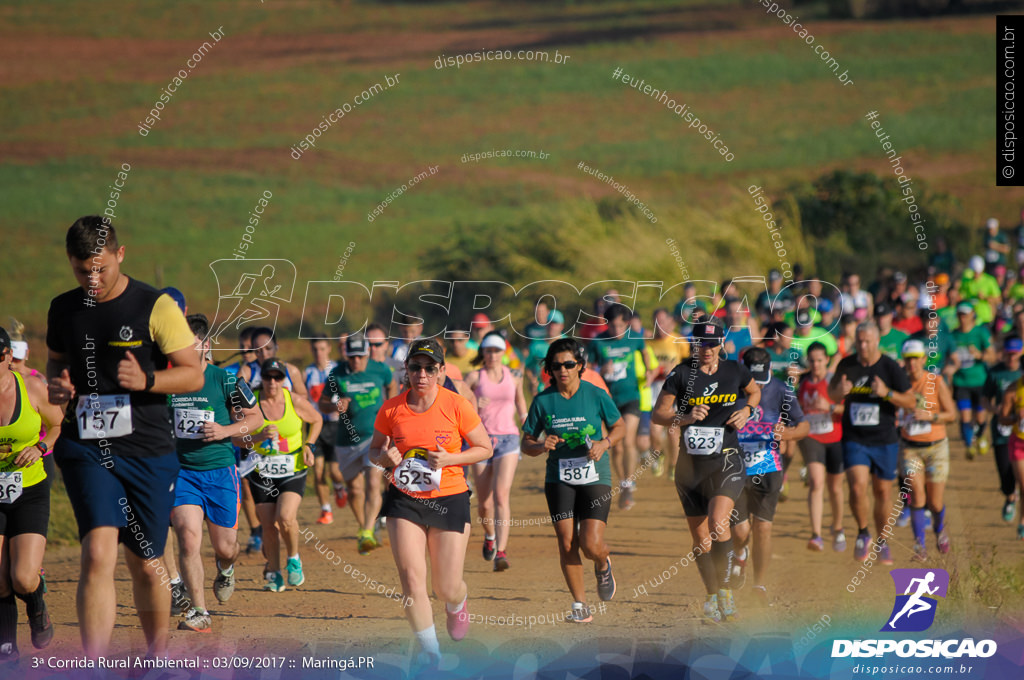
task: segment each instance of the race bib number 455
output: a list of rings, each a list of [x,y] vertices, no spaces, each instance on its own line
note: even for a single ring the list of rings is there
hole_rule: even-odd
[[[76,419],[81,439],[98,439],[131,435],[132,429],[130,396],[126,394],[111,394],[94,397],[84,395],[79,399],[76,410]]]
[[[261,476],[271,478],[279,478],[291,476],[295,474],[295,454],[281,454],[283,455],[265,456],[261,456],[262,460],[257,461],[257,468]]]

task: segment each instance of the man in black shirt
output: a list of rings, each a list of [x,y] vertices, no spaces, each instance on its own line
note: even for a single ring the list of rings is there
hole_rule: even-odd
[[[879,347],[879,329],[873,321],[865,321],[858,325],[855,336],[857,352],[841,360],[829,385],[829,396],[832,401],[844,403],[842,444],[845,467],[850,488],[850,504],[859,529],[854,555],[856,561],[867,561],[870,546],[868,485],[870,480],[875,498],[874,519],[879,536],[876,550],[883,564],[893,564],[889,548],[884,535],[891,532],[892,519],[886,532],[886,513],[891,507],[891,482],[895,479],[899,451],[896,417],[897,408],[915,409],[917,402],[906,373],[896,361],[882,354]]]
[[[126,543],[125,560],[132,577],[136,606],[151,655],[166,649],[170,594],[163,558],[175,485],[179,468],[167,395],[198,391],[204,383],[193,335],[179,307],[169,296],[120,272],[125,250],[106,217],[90,216],[78,219],[66,233],[66,252],[79,286],[53,299],[49,310],[47,336],[49,402],[68,406],[54,450],[77,521],[82,548],[81,571],[76,602],[83,649],[89,658],[105,655],[114,627],[117,606],[114,580],[119,541]]]

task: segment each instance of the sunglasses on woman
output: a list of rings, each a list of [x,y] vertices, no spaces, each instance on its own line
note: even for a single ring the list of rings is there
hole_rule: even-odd
[[[428,375],[436,375],[439,371],[441,367],[437,364],[422,364],[412,363],[408,365],[408,372],[413,373],[424,372]]]
[[[575,361],[568,361],[564,362],[552,362],[551,367],[552,372],[557,371],[563,368],[571,370],[579,366],[579,362]]]

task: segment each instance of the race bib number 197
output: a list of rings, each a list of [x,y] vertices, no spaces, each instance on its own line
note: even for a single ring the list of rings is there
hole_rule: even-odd
[[[99,439],[124,436],[131,434],[132,429],[130,396],[126,394],[112,394],[93,397],[85,394],[79,399],[76,411],[76,418],[79,431],[79,436],[83,439]]]
[[[876,403],[855,402],[850,404],[851,422],[854,426],[876,426],[880,424],[880,405]]]

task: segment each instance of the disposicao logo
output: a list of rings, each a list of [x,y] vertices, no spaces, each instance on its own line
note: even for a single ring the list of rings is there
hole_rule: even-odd
[[[896,588],[895,603],[889,619],[881,631],[917,632],[927,630],[933,623],[938,603],[937,597],[946,598],[949,582],[949,573],[942,569],[897,569],[889,571]]]
[[[895,601],[891,612],[880,632],[919,632],[927,630],[933,624],[940,599],[946,597],[949,585],[949,573],[942,569],[895,569],[890,571],[896,590]],[[934,639],[912,640],[875,639],[867,640],[834,640],[831,657],[880,657],[892,652],[901,657],[986,658],[995,655],[998,646],[994,640],[983,640],[976,642],[971,638],[961,640],[957,639],[938,640]]]

